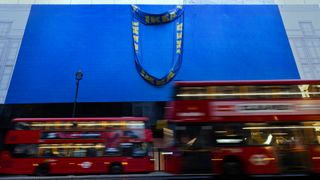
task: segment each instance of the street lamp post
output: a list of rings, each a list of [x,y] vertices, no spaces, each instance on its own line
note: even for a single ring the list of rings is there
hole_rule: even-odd
[[[73,108],[73,112],[72,117],[75,117],[76,111],[77,99],[78,95],[79,83],[82,78],[83,78],[83,74],[81,70],[79,70],[75,73],[76,85],[76,90],[74,102]]]

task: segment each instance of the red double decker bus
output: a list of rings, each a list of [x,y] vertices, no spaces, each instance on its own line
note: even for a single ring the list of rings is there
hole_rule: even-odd
[[[154,163],[152,147],[152,134],[150,129],[146,128],[147,118],[141,117],[110,117],[106,118],[19,118],[13,120],[13,129],[9,130],[5,139],[5,150],[1,152],[0,159],[0,174],[33,174],[37,175],[60,174],[81,174],[104,173],[110,173],[115,174],[120,173],[143,172],[150,172],[154,171]]]
[[[165,154],[165,168],[167,172],[176,173],[198,172],[229,176],[236,175],[299,174],[320,173],[320,81],[310,80],[279,80],[275,81],[235,81],[201,82],[175,82],[174,99],[167,108],[169,127],[174,134],[174,145]]]

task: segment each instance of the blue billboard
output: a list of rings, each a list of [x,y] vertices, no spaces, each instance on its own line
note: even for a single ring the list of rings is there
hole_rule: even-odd
[[[124,102],[147,101],[165,101],[170,100],[172,91],[172,82],[182,80],[254,80],[277,79],[300,79],[299,75],[277,5],[183,5],[183,30],[181,63],[173,79],[169,83],[158,86],[149,83],[141,77],[135,63],[135,42],[132,29],[133,19],[133,8],[129,5],[33,5],[31,10],[6,100],[6,104],[25,103],[54,103],[73,102],[75,93],[75,71],[83,70],[84,76],[80,82],[78,102]],[[170,22],[153,25],[139,24],[139,62],[146,71],[155,77],[165,77],[177,61],[177,37],[176,19]],[[143,12],[156,13],[162,13],[174,9],[176,6],[166,5],[145,5],[139,7]]]

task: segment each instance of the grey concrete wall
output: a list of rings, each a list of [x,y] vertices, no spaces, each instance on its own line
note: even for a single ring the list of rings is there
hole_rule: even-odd
[[[13,72],[19,50],[25,28],[29,14],[31,5],[8,5],[0,4],[0,104],[4,103],[5,99]]]

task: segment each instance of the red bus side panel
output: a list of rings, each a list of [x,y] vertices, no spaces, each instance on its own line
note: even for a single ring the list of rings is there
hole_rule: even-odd
[[[8,132],[5,140],[6,144],[23,144],[34,143],[38,143],[38,142],[40,138],[40,131],[34,130],[12,130]],[[22,134],[25,134],[25,136],[22,136]]]

